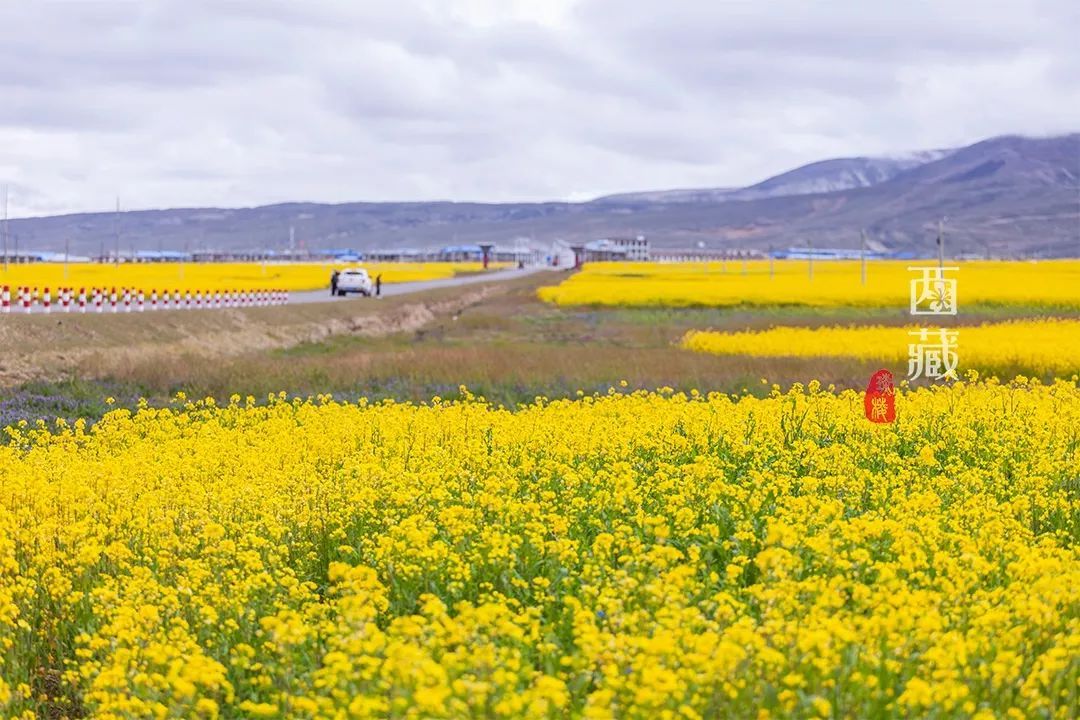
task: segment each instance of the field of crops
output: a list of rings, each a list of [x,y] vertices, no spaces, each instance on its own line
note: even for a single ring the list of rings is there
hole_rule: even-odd
[[[1046,717],[1074,718],[1080,702],[1080,391],[1075,382],[1001,384],[981,381],[900,392],[897,423],[882,427],[865,422],[859,394],[800,387],[765,398],[620,392],[501,410],[475,399],[426,405],[234,400],[228,407],[177,401],[172,408],[113,411],[94,427],[12,428],[0,454],[0,711],[6,717],[201,718],[526,717]]]
[[[0,414],[15,421],[0,440],[0,717],[29,718],[715,718],[1075,718],[1080,708],[1080,383],[1080,263],[965,263],[958,274],[960,316],[926,322],[958,330],[961,369],[1023,369],[1040,380],[980,379],[898,390],[895,424],[868,423],[861,393],[810,383],[782,391],[759,374],[862,386],[861,362],[879,361],[902,376],[910,339],[907,263],[872,265],[862,294],[857,263],[817,264],[810,282],[805,264],[708,266],[592,265],[553,289],[537,276],[517,290],[428,310],[430,318],[378,341],[348,334],[225,359],[192,354],[165,366],[155,355],[130,378],[127,358],[100,385],[24,386],[0,396]],[[474,373],[508,401],[509,410],[472,396],[416,404],[273,396],[192,403],[171,392],[227,363],[220,400],[241,387],[341,389],[360,379],[383,378],[389,398],[454,393],[461,373]],[[186,265],[206,288],[256,285],[262,265]],[[739,394],[636,390],[609,378],[621,369],[681,387],[754,387]],[[328,266],[266,266],[268,284],[308,283],[323,286]],[[181,266],[86,266],[96,271],[178,273]],[[26,422],[36,408],[86,421]],[[569,398],[521,402],[524,387]],[[126,404],[101,417],[105,393]],[[380,265],[385,281],[413,279]],[[142,381],[163,394],[141,402]],[[80,332],[66,315],[54,332]],[[436,272],[436,266],[408,264],[401,271]],[[194,332],[181,312],[175,333]],[[140,281],[98,278],[87,285]],[[658,307],[581,308],[580,304]],[[476,266],[444,266],[444,275]]]
[[[145,290],[181,288],[216,291],[266,289],[297,291],[328,288],[330,274],[335,265],[328,263],[143,263],[113,265],[92,263],[71,263],[66,270],[63,263],[11,264],[6,272],[0,269],[0,284],[15,287],[125,287]],[[457,273],[480,271],[480,263],[429,262],[425,263],[399,262],[395,263],[365,263],[349,264],[367,268],[372,277],[381,273],[383,282],[394,283],[449,278]]]
[[[867,283],[862,285],[860,262],[815,262],[811,271],[808,261],[773,261],[755,261],[744,263],[734,260],[725,262],[665,264],[649,263],[591,263],[559,285],[540,289],[541,299],[562,305],[639,306],[759,306],[798,305],[816,307],[907,307],[911,266],[935,265],[931,260],[867,262]],[[958,296],[961,307],[977,304],[1080,308],[1080,260],[1031,262],[948,262],[960,270],[949,274],[958,280]]]
[[[890,363],[897,367],[905,366],[909,357],[909,343],[918,342],[910,333],[926,326],[911,325],[895,327],[874,326],[776,327],[762,331],[716,332],[691,330],[682,341],[683,346],[691,350],[722,355],[747,355],[757,357],[815,356],[820,357],[853,357]],[[983,324],[979,326],[952,328],[957,331],[958,355],[963,369],[993,371],[1003,368],[1020,368],[1030,373],[1068,376],[1080,372],[1080,320],[1043,318]]]

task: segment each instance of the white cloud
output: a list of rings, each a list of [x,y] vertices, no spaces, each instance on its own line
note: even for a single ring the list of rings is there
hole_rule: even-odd
[[[745,185],[802,163],[829,157],[957,145],[1004,133],[1050,134],[1080,128],[1079,60],[1074,40],[1080,16],[1070,0],[1030,0],[1006,3],[723,2],[610,0],[544,2],[493,0],[401,0],[396,3],[281,0],[93,1],[5,3],[0,9],[0,182],[11,183],[13,216],[109,208],[118,193],[126,207],[245,205],[292,200],[328,201],[449,199],[496,200],[577,199],[621,190]]]

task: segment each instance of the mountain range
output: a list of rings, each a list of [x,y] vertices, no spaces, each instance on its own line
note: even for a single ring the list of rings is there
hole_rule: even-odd
[[[611,195],[584,202],[490,203],[432,201],[420,202],[289,203],[238,209],[172,209],[68,215],[10,220],[10,234],[18,236],[22,250],[62,251],[69,240],[70,253],[92,255],[114,247],[119,226],[121,250],[184,249],[287,249],[291,231],[297,247],[370,249],[403,247],[420,248],[486,242],[506,245],[523,236],[542,244],[556,239],[578,242],[604,237],[645,234],[656,248],[766,249],[799,246],[857,248],[861,230],[887,250],[934,255],[937,223],[944,218],[950,252],[1048,257],[1080,256],[1080,133],[1054,137],[1000,136],[961,148],[932,150],[896,157],[858,157],[817,161],[747,187],[668,190]]]

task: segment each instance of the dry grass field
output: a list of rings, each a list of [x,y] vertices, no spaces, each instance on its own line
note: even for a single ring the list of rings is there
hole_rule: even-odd
[[[56,394],[85,398],[90,416],[101,412],[100,399],[108,394],[132,402],[141,396],[160,403],[181,389],[191,396],[224,399],[235,393],[260,397],[283,390],[297,396],[331,393],[340,398],[385,397],[423,401],[435,396],[456,396],[461,385],[509,407],[537,396],[564,397],[601,392],[625,382],[635,388],[765,393],[774,382],[784,386],[810,378],[842,388],[858,386],[879,366],[873,358],[815,357],[756,357],[750,354],[709,355],[679,347],[686,333],[706,328],[718,331],[760,331],[776,325],[811,328],[850,322],[899,327],[910,322],[904,308],[615,308],[565,307],[538,300],[537,289],[551,283],[552,277],[544,274],[514,281],[435,290],[384,299],[377,304],[355,301],[270,308],[233,309],[203,313],[165,312],[152,315],[10,316],[0,327],[0,385],[13,392],[29,389],[46,400]],[[1012,306],[978,309],[946,323],[964,325],[1024,316],[1038,310]],[[1026,367],[1002,367],[1002,374],[1030,372]]]

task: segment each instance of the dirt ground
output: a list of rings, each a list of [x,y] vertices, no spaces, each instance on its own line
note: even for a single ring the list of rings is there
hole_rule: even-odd
[[[181,359],[196,363],[316,342],[342,334],[363,337],[377,337],[416,330],[442,316],[450,316],[473,304],[506,293],[509,289],[504,282],[428,291],[412,295],[375,300],[361,299],[295,306],[188,311],[179,310],[120,314],[91,314],[9,315],[0,322],[0,387],[8,387],[31,381],[54,380],[74,375],[86,378],[106,377],[127,368]]]

